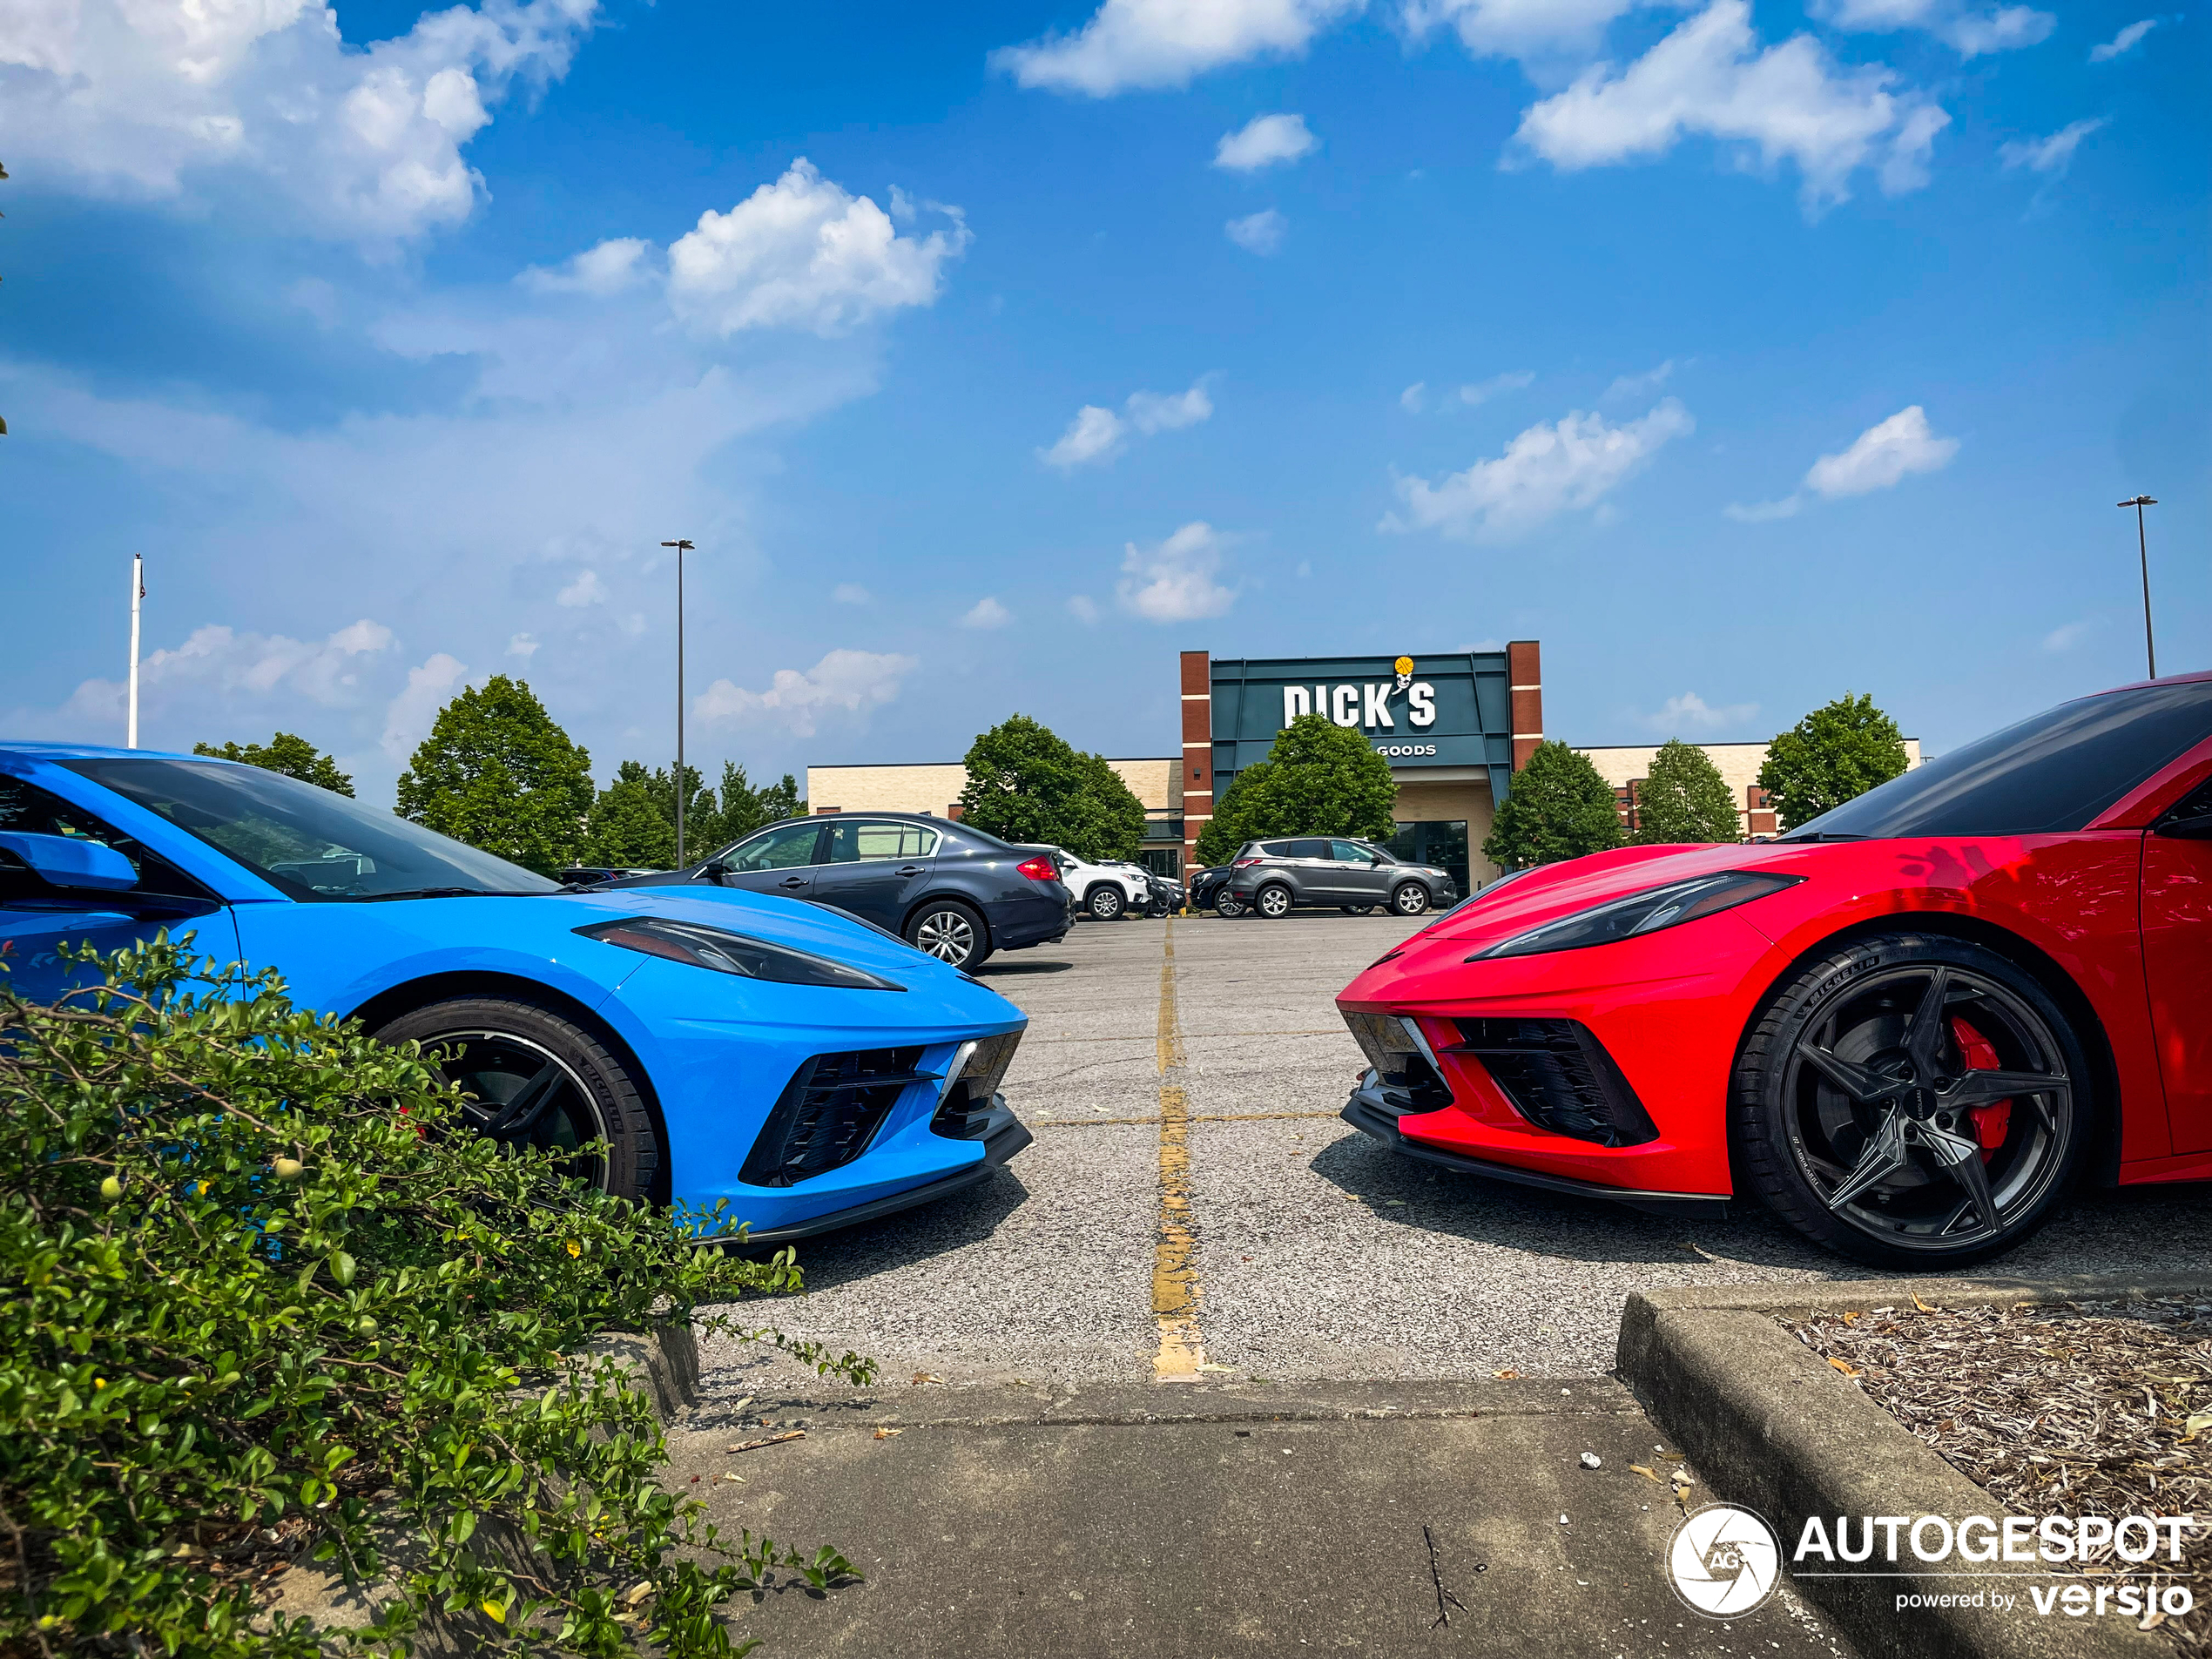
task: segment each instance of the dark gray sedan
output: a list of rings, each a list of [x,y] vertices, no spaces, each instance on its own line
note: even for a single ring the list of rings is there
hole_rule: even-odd
[[[1399,915],[1413,916],[1456,901],[1460,894],[1451,875],[1438,867],[1406,865],[1372,842],[1347,838],[1298,837],[1246,843],[1235,858],[1224,891],[1251,913],[1271,919],[1285,916],[1295,907],[1332,906],[1360,913],[1385,904]]]

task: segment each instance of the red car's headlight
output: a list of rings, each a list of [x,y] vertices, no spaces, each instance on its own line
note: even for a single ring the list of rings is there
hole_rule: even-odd
[[[1655,932],[1729,909],[1801,882],[1804,877],[1760,871],[1737,871],[1701,877],[1646,891],[1548,922],[1469,954],[1466,961],[1524,955],[1588,948]]]

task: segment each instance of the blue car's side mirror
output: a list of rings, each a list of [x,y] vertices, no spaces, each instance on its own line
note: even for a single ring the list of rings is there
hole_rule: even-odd
[[[102,843],[64,836],[0,831],[0,851],[15,856],[54,888],[119,892],[136,887],[138,877],[131,862],[119,853]]]

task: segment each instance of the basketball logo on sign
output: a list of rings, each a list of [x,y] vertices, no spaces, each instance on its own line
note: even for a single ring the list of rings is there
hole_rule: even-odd
[[[1757,1513],[1732,1506],[1714,1503],[1689,1514],[1676,1528],[1669,1553],[1669,1578],[1679,1598],[1694,1611],[1711,1618],[1733,1619],[1754,1611],[1773,1595],[1780,1576],[1781,1550],[1772,1528]]]

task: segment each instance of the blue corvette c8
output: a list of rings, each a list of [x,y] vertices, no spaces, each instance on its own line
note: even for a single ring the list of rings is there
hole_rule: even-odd
[[[471,1099],[469,1120],[496,1138],[577,1151],[575,1168],[609,1191],[649,1203],[727,1204],[726,1225],[765,1244],[806,1236],[938,1197],[985,1177],[1032,1139],[998,1092],[1027,1019],[974,979],[854,918],[785,898],[713,888],[575,891],[356,800],[231,761],[74,745],[0,744],[0,961],[18,994],[51,1001],[82,974],[60,948],[86,941],[105,952],[166,930],[214,961],[280,970],[297,1005],[357,1018],[385,1041],[417,1040]]]

